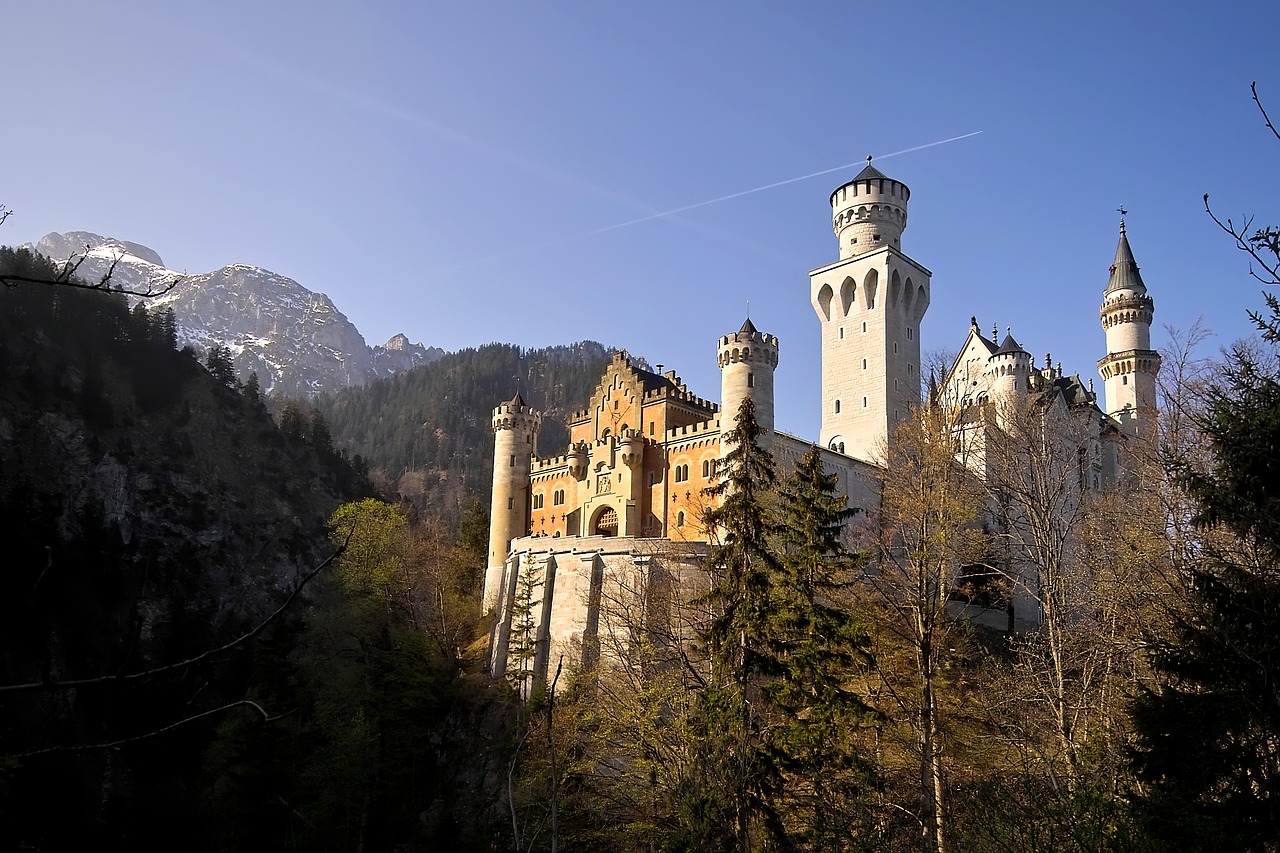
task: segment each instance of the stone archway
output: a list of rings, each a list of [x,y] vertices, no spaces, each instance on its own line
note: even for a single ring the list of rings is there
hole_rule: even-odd
[[[613,507],[604,507],[596,513],[590,527],[591,535],[600,536],[618,536],[619,520],[617,512]]]

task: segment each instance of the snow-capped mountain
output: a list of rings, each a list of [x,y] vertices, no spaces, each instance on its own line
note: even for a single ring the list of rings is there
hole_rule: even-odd
[[[303,397],[336,390],[433,361],[445,353],[440,349],[412,343],[401,333],[382,346],[370,348],[356,328],[324,294],[311,291],[292,279],[253,265],[233,264],[211,272],[187,275],[167,268],[158,254],[143,245],[85,232],[49,233],[32,248],[54,260],[79,262],[78,277],[94,283],[110,271],[111,285],[137,293],[161,293],[144,299],[149,308],[173,309],[180,345],[190,345],[202,353],[216,345],[227,347],[242,380],[255,371],[264,390],[272,394]]]

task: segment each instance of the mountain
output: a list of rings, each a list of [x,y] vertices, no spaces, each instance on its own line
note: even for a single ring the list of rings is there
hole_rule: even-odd
[[[441,349],[412,343],[401,333],[382,346],[370,347],[356,328],[324,294],[310,291],[295,280],[256,266],[236,263],[211,272],[188,275],[167,268],[158,253],[139,244],[82,231],[47,234],[32,248],[53,260],[78,264],[77,275],[92,283],[109,274],[113,286],[137,293],[166,292],[144,300],[150,309],[172,309],[180,343],[204,353],[216,344],[227,348],[241,380],[256,372],[263,390],[276,396],[307,397],[334,392],[433,361],[444,354]]]

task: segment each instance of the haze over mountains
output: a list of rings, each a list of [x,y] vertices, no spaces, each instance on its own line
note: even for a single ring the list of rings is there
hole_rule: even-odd
[[[334,392],[434,361],[445,354],[440,348],[410,342],[405,334],[397,334],[383,345],[370,347],[359,331],[325,294],[313,292],[291,278],[249,264],[232,264],[211,272],[188,275],[168,268],[158,253],[141,244],[82,231],[46,234],[32,249],[58,262],[79,261],[78,276],[96,282],[110,271],[112,284],[136,292],[157,291],[176,281],[171,290],[145,301],[149,308],[173,309],[180,345],[189,345],[203,353],[217,344],[229,349],[237,374],[243,379],[256,372],[263,390],[276,396],[307,397]]]

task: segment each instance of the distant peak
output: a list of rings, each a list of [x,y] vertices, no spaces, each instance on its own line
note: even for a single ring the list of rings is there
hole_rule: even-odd
[[[89,231],[71,231],[63,233],[52,232],[41,238],[35,246],[36,252],[57,260],[64,260],[83,253],[88,249],[116,249],[159,267],[166,267],[165,263],[155,251],[144,245],[113,237],[106,237]]]

